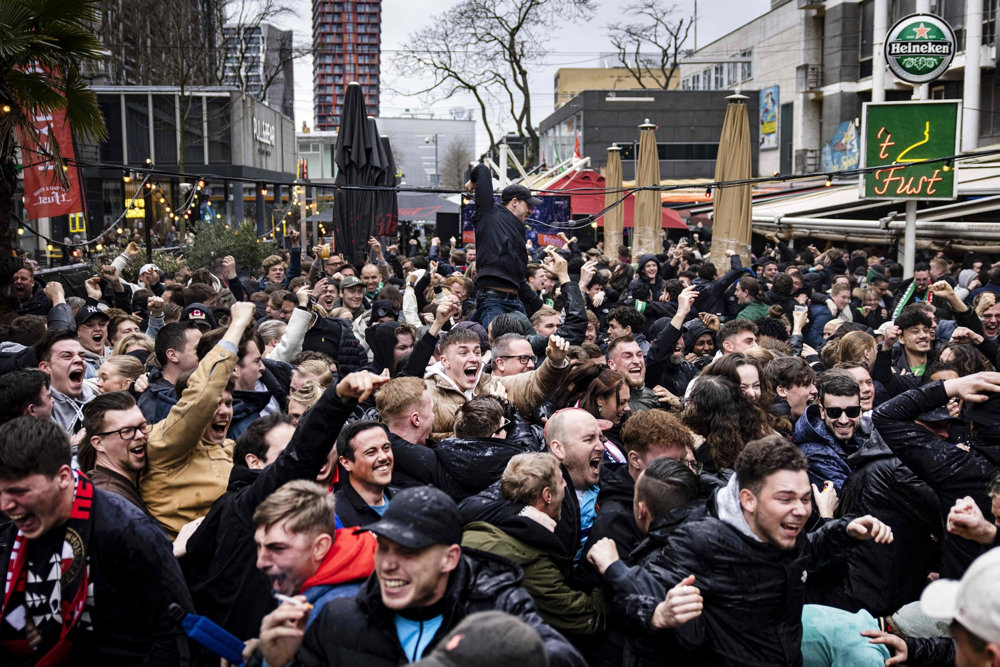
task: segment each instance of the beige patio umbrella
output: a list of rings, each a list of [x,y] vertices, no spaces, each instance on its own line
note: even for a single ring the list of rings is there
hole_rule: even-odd
[[[616,146],[608,147],[608,155],[605,173],[605,206],[611,206],[622,198],[622,178],[621,149]],[[622,202],[604,214],[604,242],[605,254],[609,257],[616,257],[617,247],[623,243],[624,213],[624,202]]]
[[[720,265],[725,255],[725,251],[731,249],[741,256],[744,266],[749,266],[752,202],[750,184],[716,188],[713,193],[713,227],[711,256],[721,273],[729,268]],[[752,157],[746,95],[734,94],[729,97],[716,160],[715,182],[746,180],[752,178]]]
[[[659,252],[662,246],[659,236],[662,225],[662,202],[659,190],[644,190],[636,193],[633,224],[633,255]],[[639,126],[640,134],[636,173],[636,187],[651,186],[660,186],[660,176],[657,145],[655,135],[656,126],[647,121]]]

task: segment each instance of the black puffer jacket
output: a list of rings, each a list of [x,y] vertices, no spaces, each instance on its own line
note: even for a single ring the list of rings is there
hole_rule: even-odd
[[[751,536],[748,528],[738,529],[732,522],[720,520],[717,497],[728,492],[728,487],[709,500],[710,516],[678,526],[667,539],[666,544],[644,567],[660,584],[646,599],[662,601],[664,593],[690,574],[694,574],[704,600],[704,613],[673,631],[676,639],[690,654],[685,664],[759,666],[802,665],[801,643],[802,633],[801,616],[807,578],[811,573],[846,555],[847,549],[857,543],[846,535],[847,519],[830,521],[815,532],[800,533],[794,550],[780,550]],[[629,611],[638,619],[648,623],[653,608],[640,606]]]
[[[467,525],[475,521],[483,521],[496,525],[512,513],[512,505],[502,498],[500,492],[500,483],[496,482],[479,493],[465,499],[459,503],[463,524]],[[578,552],[581,532],[580,508],[575,489],[565,466],[560,466],[567,485],[562,502],[560,519],[556,526],[554,533],[563,546],[563,553],[573,555]],[[605,471],[602,466],[602,476]],[[520,510],[516,507],[514,513]]]
[[[919,598],[929,572],[937,570],[941,553],[938,546],[942,531],[937,498],[933,490],[917,478],[892,452],[876,431],[861,448],[846,460],[853,471],[841,489],[837,515],[874,515],[893,529],[894,541],[886,546],[869,542],[859,544],[848,559],[822,576],[809,579],[809,597],[811,601],[855,612],[863,608],[876,616],[889,615],[905,604]]]
[[[496,438],[456,438],[444,439],[433,446],[442,467],[463,489],[463,498],[477,494],[499,480],[507,464],[514,455],[537,450],[524,448],[519,442]]]
[[[577,577],[580,582],[594,586],[602,583],[603,579],[598,570],[588,561],[586,556],[591,546],[603,537],[608,537],[615,541],[619,554],[626,554],[633,550],[642,538],[633,516],[634,481],[630,475],[627,464],[612,464],[602,463],[600,490],[597,501],[598,513],[590,532],[586,546],[577,569]]]
[[[316,405],[304,415],[289,444],[273,463],[262,471],[255,471],[242,466],[233,466],[227,492],[217,499],[203,522],[189,540],[182,565],[198,610],[243,640],[258,636],[262,618],[275,607],[268,579],[256,569],[255,527],[252,518],[259,504],[269,495],[287,482],[296,479],[314,479],[324,464],[340,430],[355,403],[341,401],[336,395],[335,386],[331,385],[320,398]]]
[[[329,356],[336,362],[338,373],[342,377],[359,369],[367,363],[367,355],[354,335],[350,323],[341,319],[321,317],[306,333],[303,342],[303,350],[313,350],[321,352]]]
[[[671,633],[649,632],[645,616],[640,620],[634,617],[633,610],[646,610],[654,608],[664,598],[659,592],[662,586],[642,566],[655,558],[673,532],[686,522],[703,518],[708,514],[705,500],[696,500],[671,511],[651,523],[648,534],[628,553],[624,553],[621,559],[608,568],[604,579],[612,593],[609,617],[608,642],[619,649],[623,667],[653,666],[662,664],[662,656],[678,651],[679,647]]]
[[[395,434],[390,432],[389,437],[393,452],[394,461],[392,479],[392,485],[398,488],[406,488],[414,486],[430,485],[440,489],[457,501],[465,497],[464,487],[451,477],[441,464],[435,450],[431,446],[414,444]]]
[[[971,495],[986,517],[991,515],[991,501],[987,495],[988,486],[1000,462],[1000,444],[995,439],[991,442],[973,442],[971,451],[965,451],[939,438],[913,421],[922,413],[946,404],[948,399],[942,380],[909,390],[877,407],[873,414],[874,426],[894,454],[920,479],[933,489],[937,496],[939,513],[943,525],[955,500]],[[946,532],[942,534],[941,578],[958,579],[977,556],[984,552],[984,546]]]
[[[326,604],[307,630],[293,664],[302,666],[361,665],[368,667],[395,667],[408,661],[395,630],[394,613],[382,604],[377,576],[373,573],[356,597],[336,599]],[[536,630],[543,639],[550,664],[554,667],[585,666],[582,657],[565,638],[542,621],[530,596],[520,585],[522,575],[520,569],[510,561],[471,549],[464,549],[459,565],[451,574],[447,590],[439,606],[443,621],[424,654],[429,654],[436,644],[468,615],[480,611],[497,610],[509,613],[523,620]]]

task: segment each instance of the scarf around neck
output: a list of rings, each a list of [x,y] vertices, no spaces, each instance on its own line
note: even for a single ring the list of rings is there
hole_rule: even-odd
[[[71,630],[90,631],[93,605],[93,585],[89,578],[89,558],[88,549],[92,527],[91,516],[94,488],[86,476],[74,469],[74,496],[69,520],[55,530],[51,540],[30,541],[19,530],[12,548],[5,579],[3,605],[0,610],[3,620],[0,624],[0,641],[7,650],[16,655],[36,654],[40,656],[34,664],[44,667],[69,660],[72,645]],[[29,620],[43,640],[35,649],[27,643],[27,624]]]

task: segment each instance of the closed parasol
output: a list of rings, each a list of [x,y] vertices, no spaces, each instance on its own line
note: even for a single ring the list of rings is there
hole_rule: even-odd
[[[711,255],[716,262],[721,261],[727,250],[733,250],[742,258],[745,266],[749,266],[749,252],[751,237],[751,219],[752,207],[751,184],[747,184],[718,187],[715,191],[713,199],[713,229]],[[716,163],[715,182],[743,181],[752,178],[752,157],[746,95],[735,94],[727,97],[728,103],[724,120]]]
[[[640,190],[635,196],[634,233],[632,250],[634,254],[657,253],[662,252],[662,242],[659,237],[662,226],[662,205],[659,190]],[[655,134],[656,127],[647,120],[640,127],[640,134],[637,165],[636,185],[640,188],[660,185],[659,157]]]
[[[619,147],[613,146],[608,149],[608,156],[605,174],[605,206],[610,206],[622,199],[622,167]],[[613,257],[619,245],[623,244],[624,215],[625,211],[624,202],[621,204],[606,212],[604,216],[604,245],[606,254]]]

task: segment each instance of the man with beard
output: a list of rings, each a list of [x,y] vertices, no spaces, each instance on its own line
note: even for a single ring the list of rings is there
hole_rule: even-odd
[[[857,383],[850,374],[845,371],[834,369],[824,373],[817,382],[818,394],[816,404],[810,405],[796,424],[792,439],[808,458],[808,474],[811,481],[818,489],[827,482],[831,482],[838,494],[851,472],[847,459],[864,444],[859,428],[861,419],[860,390]]]
[[[72,331],[60,330],[50,330],[34,348],[39,370],[49,375],[51,392],[53,401],[52,416],[53,421],[71,434],[76,432],[83,423],[83,406],[97,396],[97,392],[83,382],[86,370],[85,351]]]
[[[30,266],[26,265],[17,270],[12,278],[10,293],[17,300],[17,311],[19,315],[31,314],[38,315],[46,315],[53,305],[44,293],[42,284],[34,279],[34,271]]]
[[[337,306],[339,299],[339,288],[337,284],[325,276],[317,282],[313,288],[312,292],[316,302],[319,305],[328,313],[333,311]]]
[[[634,413],[645,410],[661,407],[660,397],[652,390],[645,386],[646,372],[645,358],[638,342],[630,335],[624,335],[612,340],[608,347],[608,367],[622,374],[626,379],[631,390],[629,401],[630,410]]]
[[[146,451],[148,435],[152,427],[142,414],[131,395],[126,392],[110,392],[99,396],[84,407],[84,428],[88,439],[80,446],[81,467],[89,470],[87,474],[97,488],[120,495],[145,512],[146,507],[139,492],[139,476],[146,468]],[[91,471],[84,461],[89,459],[88,449],[94,455],[94,466]]]
[[[842,362],[835,367],[847,371],[859,385],[859,397],[862,410],[862,418],[859,428],[863,434],[870,435],[873,429],[871,421],[872,412],[874,407],[875,391],[874,383],[867,365],[861,362]]]
[[[336,494],[337,514],[343,526],[348,527],[366,526],[379,520],[389,507],[393,492],[389,487],[392,478],[393,454],[386,427],[377,421],[359,420],[345,426],[337,440],[337,451],[340,464],[347,473],[346,483],[342,483]]]
[[[804,591],[809,572],[846,555],[853,544],[870,539],[883,544],[893,541],[891,528],[870,516],[829,521],[815,532],[803,532],[812,508],[812,492],[806,470],[808,461],[799,449],[780,436],[772,435],[746,444],[735,465],[735,475],[709,499],[709,517],[684,523],[669,536],[659,556],[643,567],[651,576],[647,600],[663,601],[668,591],[681,583],[690,588],[680,593],[700,592],[702,600],[673,611],[689,615],[701,609],[701,614],[678,625],[679,619],[660,619],[654,627],[654,603],[635,610],[636,616],[651,628],[673,627],[673,636],[693,664],[744,665],[801,664],[802,610]]]

